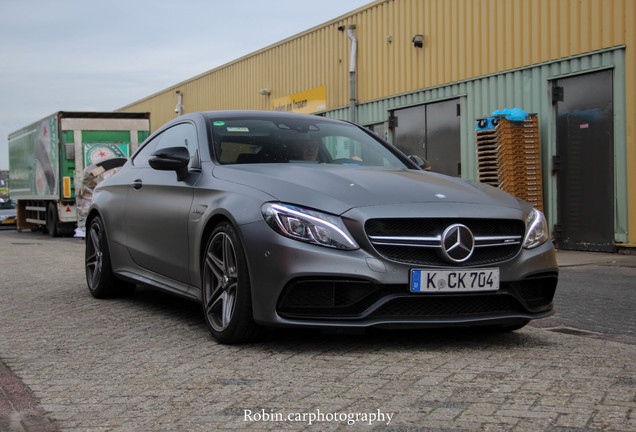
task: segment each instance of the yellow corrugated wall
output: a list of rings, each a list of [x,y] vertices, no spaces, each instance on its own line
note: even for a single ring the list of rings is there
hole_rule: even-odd
[[[619,45],[634,45],[634,0],[380,0],[358,10],[201,75],[125,107],[122,111],[150,111],[153,115],[153,127],[157,127],[175,116],[176,90],[182,90],[186,112],[214,109],[269,109],[269,99],[288,95],[324,85],[327,89],[327,109],[348,105],[350,41],[347,36],[347,26],[355,23],[358,42],[358,101],[362,102],[390,96]],[[424,34],[424,48],[413,48],[411,40],[415,34]],[[633,49],[627,51],[629,67],[634,67]],[[269,98],[258,93],[261,88],[269,88],[272,92]]]
[[[355,23],[358,46],[357,100],[364,102],[598,50],[621,45],[626,45],[626,124],[629,197],[629,230],[631,243],[636,243],[636,98],[636,0],[379,0],[348,14],[210,71],[124,107],[121,111],[150,112],[153,131],[175,116],[176,90],[183,92],[185,112],[226,109],[270,109],[270,100],[326,85],[328,110],[346,106],[349,102],[349,60],[351,44],[347,36],[347,26]],[[411,41],[415,33],[424,35],[424,48],[414,48]],[[262,96],[258,91],[264,88],[271,88],[271,96]]]

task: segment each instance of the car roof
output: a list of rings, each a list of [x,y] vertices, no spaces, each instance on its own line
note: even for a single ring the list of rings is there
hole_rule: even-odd
[[[307,114],[294,113],[271,111],[245,110],[229,110],[225,111],[208,111],[199,113],[209,120],[245,119],[255,119],[274,120],[278,119],[283,120],[296,119],[301,120],[314,119],[323,122],[346,123],[342,121],[320,116]]]

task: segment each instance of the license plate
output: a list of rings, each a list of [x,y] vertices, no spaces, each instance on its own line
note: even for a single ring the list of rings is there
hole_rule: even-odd
[[[499,289],[499,269],[474,269],[452,270],[431,270],[413,269],[411,271],[410,292],[435,292],[454,293],[484,291],[495,291]]]

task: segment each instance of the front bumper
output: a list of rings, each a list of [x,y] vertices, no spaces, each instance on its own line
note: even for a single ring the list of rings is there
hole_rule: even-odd
[[[250,274],[254,320],[258,323],[271,326],[342,327],[432,327],[462,325],[504,324],[522,320],[542,318],[553,314],[552,301],[557,284],[558,269],[554,250],[550,242],[531,250],[522,249],[514,258],[498,265],[501,283],[499,291],[482,293],[436,294],[410,293],[409,288],[409,277],[412,266],[386,260],[371,250],[342,251],[299,242],[279,235],[262,221],[241,226]]]

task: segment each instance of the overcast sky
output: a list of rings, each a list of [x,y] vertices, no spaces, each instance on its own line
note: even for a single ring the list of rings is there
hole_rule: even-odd
[[[359,8],[373,0],[98,0],[0,0],[0,169],[8,169],[8,134],[59,110],[76,111],[112,111],[185,80]]]

